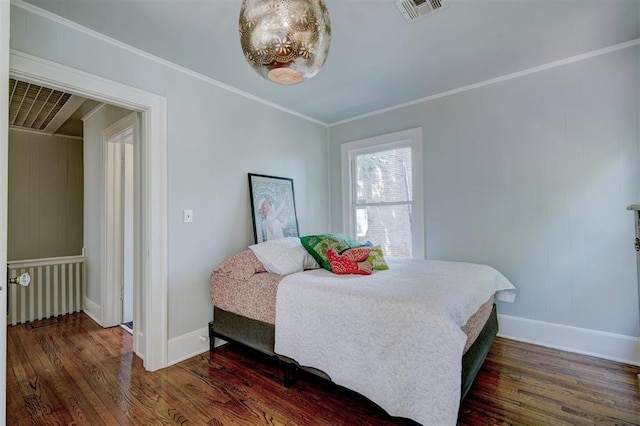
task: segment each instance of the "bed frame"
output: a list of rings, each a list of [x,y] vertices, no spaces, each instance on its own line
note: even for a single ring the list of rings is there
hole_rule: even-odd
[[[296,371],[300,369],[310,372],[326,379],[331,380],[325,373],[319,370],[300,366],[293,360],[274,353],[275,329],[274,325],[251,319],[214,307],[214,321],[209,322],[210,351],[213,353],[215,337],[247,346],[277,359],[283,366],[284,386],[289,387],[295,382]],[[465,398],[488,353],[491,345],[498,331],[496,305],[494,304],[489,318],[475,341],[464,355],[462,361],[462,377],[461,400]]]

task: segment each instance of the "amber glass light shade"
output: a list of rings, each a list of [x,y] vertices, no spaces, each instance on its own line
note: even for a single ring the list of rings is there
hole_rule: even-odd
[[[327,8],[322,0],[243,0],[240,12],[239,23],[240,41],[246,60],[260,75],[278,84],[295,84],[314,77],[324,64],[328,54],[331,38],[330,20]]]

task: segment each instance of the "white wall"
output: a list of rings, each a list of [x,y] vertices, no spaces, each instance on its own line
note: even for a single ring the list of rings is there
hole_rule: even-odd
[[[84,137],[84,197],[85,201],[84,216],[84,243],[87,268],[87,279],[85,293],[85,297],[98,306],[102,307],[101,294],[102,244],[101,224],[104,220],[104,190],[105,184],[103,176],[104,153],[102,132],[117,121],[127,116],[132,111],[109,105],[104,105],[88,115],[83,121],[84,127],[83,131]]]
[[[499,269],[519,288],[516,304],[500,304],[499,311],[510,316],[630,336],[638,336],[638,306],[632,213],[625,210],[628,205],[640,201],[639,145],[638,124],[639,49],[633,47],[615,52],[335,126],[330,129],[330,158],[332,230],[341,230],[340,167],[340,145],[345,142],[419,126],[423,127],[424,147],[426,252],[428,258],[487,263]]]
[[[179,337],[204,329],[213,316],[209,293],[209,277],[212,269],[227,256],[253,243],[247,172],[293,177],[300,233],[322,232],[329,228],[328,197],[327,130],[322,126],[230,92],[210,82],[78,30],[59,21],[13,5],[11,9],[11,44],[12,48],[166,97],[168,110],[168,292],[169,336],[175,343]],[[182,224],[182,211],[187,208],[194,209],[194,223]],[[85,222],[85,235],[91,232]],[[93,166],[85,163],[85,169]]]

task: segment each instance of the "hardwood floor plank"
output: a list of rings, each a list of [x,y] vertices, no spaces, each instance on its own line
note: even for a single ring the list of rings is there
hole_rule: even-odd
[[[77,386],[77,382],[70,373],[76,370],[72,366],[68,366],[68,359],[69,361],[68,351],[61,348],[51,336],[40,334],[37,339],[41,348],[55,368],[52,373],[50,378],[53,382],[51,386],[58,394],[68,396],[60,403],[77,423],[101,424],[106,416],[106,409],[100,413],[96,411],[95,407],[96,401],[88,398],[86,393],[77,391],[82,388]]]
[[[563,381],[552,381],[557,385],[549,386],[550,380],[545,380],[530,374],[524,374],[515,379],[512,373],[510,380],[498,382],[490,381],[485,382],[486,389],[502,393],[511,392],[520,394],[519,399],[534,403],[536,399],[544,399],[543,405],[547,407],[553,405],[557,411],[561,410],[566,401],[573,401],[585,409],[596,411],[600,413],[618,417],[626,421],[633,421],[637,413],[632,404],[632,398],[615,398],[611,395],[603,393],[591,386],[570,385]],[[500,368],[500,366],[491,365],[491,360],[485,364],[486,371],[491,371],[495,374],[504,373],[508,368]]]
[[[73,394],[77,399],[79,410],[86,419],[86,422],[90,424],[112,424],[116,423],[116,419],[111,413],[108,407],[97,396],[88,382],[87,377],[81,369],[79,365],[74,361],[74,357],[69,356],[69,351],[67,351],[59,356],[63,369],[60,373],[60,377],[67,385],[65,389],[69,393]],[[69,340],[63,339],[61,344],[67,344],[69,349],[76,351],[80,349],[74,345],[69,345]]]
[[[38,424],[57,424],[56,422],[50,423],[51,418],[57,419],[64,424],[72,423],[73,419],[66,409],[65,405],[60,399],[54,384],[56,378],[52,377],[52,365],[43,360],[42,351],[35,350],[35,343],[30,340],[29,351],[22,350],[15,353],[14,360],[21,360],[20,364],[15,366],[13,372],[18,380],[19,385],[18,389],[21,391],[27,414],[25,418],[29,418]]]
[[[502,395],[509,395],[520,404],[517,410],[506,410],[509,419],[516,419],[520,414],[525,417],[514,422],[518,424],[640,424],[640,408],[636,382],[632,383],[638,368],[603,360],[497,338],[474,386],[464,403],[459,420],[465,424],[474,424],[464,418],[473,418],[475,410],[482,411],[483,416],[500,412],[499,407],[486,408],[487,404]]]
[[[102,329],[82,313],[60,317],[58,324],[31,330],[23,325],[8,327],[7,389],[7,420],[10,425],[74,424],[79,425],[209,425],[218,426],[241,425],[406,425],[415,423],[406,419],[392,418],[365,397],[307,373],[302,373],[292,388],[283,387],[281,367],[273,359],[237,345],[225,345],[214,352],[198,355],[171,367],[152,373],[144,371],[142,361],[132,353],[132,337],[120,328]],[[640,425],[640,402],[636,375],[640,368],[613,362],[497,338],[470,392],[460,406],[458,425],[586,425],[601,424]]]
[[[222,415],[226,418],[235,418],[235,421],[249,422],[249,424],[262,424],[261,417],[266,424],[286,424],[288,417],[277,407],[272,406],[269,395],[274,393],[273,381],[265,387],[262,381],[269,380],[262,377],[256,377],[246,380],[228,376],[225,372],[217,369],[209,370],[204,363],[200,363],[201,369],[191,369],[187,370],[194,376],[199,378],[199,383],[194,383],[193,379],[181,375],[180,381],[189,380],[184,385],[195,394],[200,393],[208,388],[217,389],[224,397],[224,403],[219,398],[211,403],[209,407],[213,406]],[[251,392],[247,392],[244,388],[250,383]]]

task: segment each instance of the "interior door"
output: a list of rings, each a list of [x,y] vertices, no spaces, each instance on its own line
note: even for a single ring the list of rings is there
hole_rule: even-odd
[[[7,258],[7,227],[8,191],[7,187],[8,175],[8,99],[9,77],[9,27],[10,1],[1,0],[0,5],[0,265],[6,268]],[[0,275],[0,424],[6,424],[6,333],[7,329],[6,320],[6,300],[7,288],[6,275],[3,271]]]

